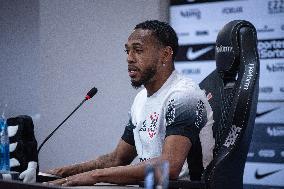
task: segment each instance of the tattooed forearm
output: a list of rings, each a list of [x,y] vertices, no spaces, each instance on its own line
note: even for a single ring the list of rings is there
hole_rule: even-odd
[[[120,165],[119,164],[119,163],[114,153],[109,154],[103,155],[99,157],[95,160],[93,162],[94,169],[100,169],[112,167]]]
[[[114,152],[109,154],[103,155],[99,157],[95,160],[93,160],[83,163],[77,165],[80,166],[81,169],[80,172],[84,172],[89,171],[96,169],[100,169],[112,167],[117,166],[120,164],[117,159]]]

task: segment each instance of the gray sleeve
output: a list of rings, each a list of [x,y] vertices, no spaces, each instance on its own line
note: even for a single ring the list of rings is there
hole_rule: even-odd
[[[198,137],[200,131],[207,121],[207,114],[204,102],[197,95],[184,93],[180,92],[176,92],[170,96],[168,101],[166,105],[166,137],[170,135],[180,135],[188,137],[193,144]]]
[[[131,120],[130,119],[128,123],[125,127],[124,133],[123,134],[121,138],[127,143],[133,146],[135,146],[134,136],[133,133],[134,125],[133,125]]]

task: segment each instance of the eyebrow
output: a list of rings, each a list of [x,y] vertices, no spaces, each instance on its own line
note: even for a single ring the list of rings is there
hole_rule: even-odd
[[[139,46],[139,47],[143,45],[140,43],[132,43],[130,46],[134,46],[135,47]],[[129,48],[129,46],[128,44],[125,44],[125,48]]]

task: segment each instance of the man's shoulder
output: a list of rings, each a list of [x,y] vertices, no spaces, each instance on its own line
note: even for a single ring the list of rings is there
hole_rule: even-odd
[[[171,85],[170,90],[174,92],[177,91],[183,92],[187,92],[187,91],[192,89],[199,88],[196,84],[189,76],[179,73],[175,71],[175,77],[173,81],[172,83],[171,81]]]
[[[182,96],[198,96],[203,94],[202,90],[199,87],[190,77],[180,74],[178,74],[175,83],[174,81],[169,91],[168,90],[168,94],[170,97],[175,96],[177,97]]]
[[[195,107],[200,101],[205,102],[203,103],[207,104],[207,99],[204,91],[200,89],[200,87],[190,78],[186,76],[180,74],[176,79],[176,80],[172,85],[167,95],[166,102],[169,103],[175,101],[176,104],[182,104],[185,106]]]

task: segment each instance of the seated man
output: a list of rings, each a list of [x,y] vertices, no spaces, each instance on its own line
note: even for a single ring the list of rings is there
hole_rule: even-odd
[[[214,141],[212,129],[213,122],[213,113],[204,93],[191,79],[176,73],[174,66],[174,59],[177,53],[178,47],[178,41],[177,36],[172,27],[165,23],[155,20],[150,21],[146,21],[137,25],[129,37],[125,47],[125,52],[127,53],[128,73],[131,79],[131,83],[134,88],[138,88],[143,85],[145,88],[137,94],[131,108],[131,116],[119,143],[114,151],[91,161],[50,170],[49,173],[57,175],[66,178],[53,181],[50,183],[55,184],[68,186],[75,185],[92,185],[99,182],[104,182],[122,184],[134,183],[143,180],[145,175],[145,167],[149,164],[153,164],[165,160],[169,162],[169,175],[170,179],[176,179],[189,174],[191,178],[197,178],[203,170],[213,158]],[[130,164],[137,155],[141,163],[134,164]]]

